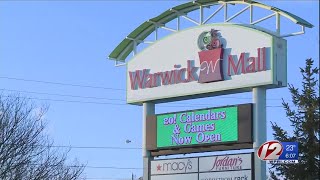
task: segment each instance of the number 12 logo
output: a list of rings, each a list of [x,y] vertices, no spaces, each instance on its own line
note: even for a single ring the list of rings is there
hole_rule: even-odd
[[[259,147],[257,155],[262,160],[275,160],[279,159],[279,157],[282,153],[283,152],[283,148],[282,144],[278,141],[272,140],[274,141],[268,141],[263,144]]]

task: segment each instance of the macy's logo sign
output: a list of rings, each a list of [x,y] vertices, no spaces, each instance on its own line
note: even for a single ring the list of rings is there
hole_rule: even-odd
[[[219,38],[218,31],[213,29],[209,32],[205,32],[200,35],[198,41],[198,46],[202,51],[198,52],[199,56],[200,63],[200,67],[194,67],[194,60],[187,60],[187,68],[181,68],[180,65],[174,65],[174,69],[169,71],[150,73],[150,69],[137,70],[132,72],[129,71],[130,82],[132,90],[158,87],[164,85],[169,85],[182,83],[186,83],[194,81],[198,81],[200,83],[206,83],[220,81],[224,81],[223,64],[223,46]],[[245,58],[246,53],[241,53],[236,63],[233,55],[228,56],[227,64],[228,70],[227,75],[230,76],[233,74],[239,74],[252,73],[266,70],[266,48],[265,47],[259,48],[257,50],[258,57],[253,57]]]
[[[156,166],[157,170],[158,173],[158,171],[163,172],[170,172],[181,171],[186,172],[192,170],[193,166],[192,167],[192,162],[189,158],[187,161],[188,162],[180,161],[168,162],[164,163],[160,163]]]

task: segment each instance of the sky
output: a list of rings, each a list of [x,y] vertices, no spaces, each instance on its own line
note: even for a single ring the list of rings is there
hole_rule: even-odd
[[[112,51],[128,34],[145,21],[160,14],[164,11],[187,1],[110,1],[106,0],[94,1],[0,1],[0,88],[3,94],[20,93],[21,96],[29,97],[38,104],[49,104],[50,108],[45,117],[48,122],[47,133],[59,146],[72,146],[70,153],[70,159],[76,158],[81,162],[88,165],[83,174],[89,179],[129,179],[132,173],[138,177],[142,175],[142,154],[141,150],[142,138],[142,106],[126,105],[125,99],[126,77],[125,67],[114,67],[114,62],[106,58]],[[313,58],[317,66],[319,62],[319,2],[311,0],[307,1],[299,1],[283,0],[281,1],[260,1],[266,4],[278,7],[301,17],[308,21],[316,27],[310,29],[306,27],[306,34],[287,38],[288,46],[288,82],[300,88],[301,78],[298,67],[303,67],[306,58]],[[252,102],[251,93],[242,93],[226,96],[205,98],[167,104],[156,105],[156,113],[172,112],[181,110],[220,106]],[[267,90],[267,106],[273,107],[267,107],[268,139],[273,140],[270,121],[275,122],[286,129],[290,130],[290,125],[281,106],[281,98],[290,101],[290,95],[287,88]],[[299,30],[295,24],[291,24],[284,19],[283,31]],[[266,12],[261,12],[261,17]],[[130,143],[125,142],[130,139]]]

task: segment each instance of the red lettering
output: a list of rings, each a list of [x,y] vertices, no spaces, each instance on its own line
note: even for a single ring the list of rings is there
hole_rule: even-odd
[[[179,74],[179,70],[174,70],[174,83],[177,84],[181,82],[179,76],[178,78]]]
[[[187,62],[188,65],[187,66],[188,82],[193,81],[195,81],[197,78],[196,79],[197,75],[195,77],[195,74],[197,70],[197,68],[195,67],[193,67],[192,62],[193,61],[189,60]]]
[[[228,75],[231,76],[231,67],[232,65],[233,72],[234,74],[238,74],[239,73],[238,71],[241,63],[241,73],[247,73],[245,72],[244,59],[245,53],[241,53],[240,57],[238,61],[237,65],[235,65],[234,60],[232,55],[229,55],[228,58]]]
[[[174,68],[178,68],[170,71],[161,72],[157,72],[153,74],[149,74],[149,69],[137,70],[133,72],[129,72],[130,81],[131,85],[131,89],[134,90],[140,88],[140,89],[157,87],[163,85],[183,83],[187,83],[189,82],[198,80],[199,74],[198,76],[198,71],[199,67],[194,67],[194,60],[187,60],[187,68],[183,68],[179,69],[181,65],[174,65]],[[257,57],[250,57],[245,60],[245,52],[241,53],[238,60],[233,58],[233,55],[228,55],[228,59],[227,63],[228,69],[227,75],[230,76],[235,74],[239,74],[252,73],[266,70],[266,48],[257,48]],[[201,62],[200,66],[200,74],[201,70],[205,70],[207,74],[213,71],[214,67],[211,61],[210,64],[205,64],[207,65],[205,68]],[[216,61],[221,63],[224,61]]]
[[[145,87],[148,88],[152,88],[153,86],[153,78],[154,80],[153,76],[155,75],[151,74],[148,74],[146,80],[146,82]]]
[[[264,47],[262,48],[258,48],[258,71],[265,71],[266,69],[266,48]],[[261,66],[261,62],[262,64],[262,69]]]
[[[137,86],[142,89],[144,88],[143,84],[145,80],[145,76],[147,75],[147,69],[143,69],[141,72],[141,70],[138,70],[134,72],[129,72],[130,79],[131,85],[131,89],[133,90],[137,89]],[[141,78],[141,73],[142,72],[142,76]]]
[[[154,77],[153,75],[154,78],[153,83],[153,87],[157,87],[161,84],[159,84],[160,80],[159,80],[162,74],[161,72],[157,72],[159,73],[154,73]]]
[[[186,68],[181,68],[183,69],[180,69],[178,74],[179,80],[179,81],[184,83],[189,81],[185,78],[185,76]]]
[[[163,85],[174,84],[174,70],[170,71],[166,71],[161,74],[162,84]]]
[[[250,57],[247,59],[248,65],[246,68],[246,73],[252,73],[256,71],[256,62],[255,64],[256,58],[254,57]]]

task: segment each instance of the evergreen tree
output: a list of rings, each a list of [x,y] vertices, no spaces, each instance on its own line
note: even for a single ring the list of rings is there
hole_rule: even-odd
[[[292,180],[300,180],[319,179],[319,167],[320,163],[319,148],[319,101],[320,103],[319,94],[319,88],[318,79],[319,71],[318,67],[313,67],[314,61],[311,59],[307,59],[305,68],[299,68],[303,78],[302,85],[302,89],[300,90],[289,83],[289,90],[291,94],[293,106],[291,107],[288,103],[283,100],[282,104],[286,112],[286,115],[290,121],[293,128],[293,133],[290,134],[285,130],[274,122],[272,122],[273,135],[276,140],[286,142],[298,142],[299,146],[299,164],[273,164],[270,170],[270,178],[275,179],[282,178]]]

